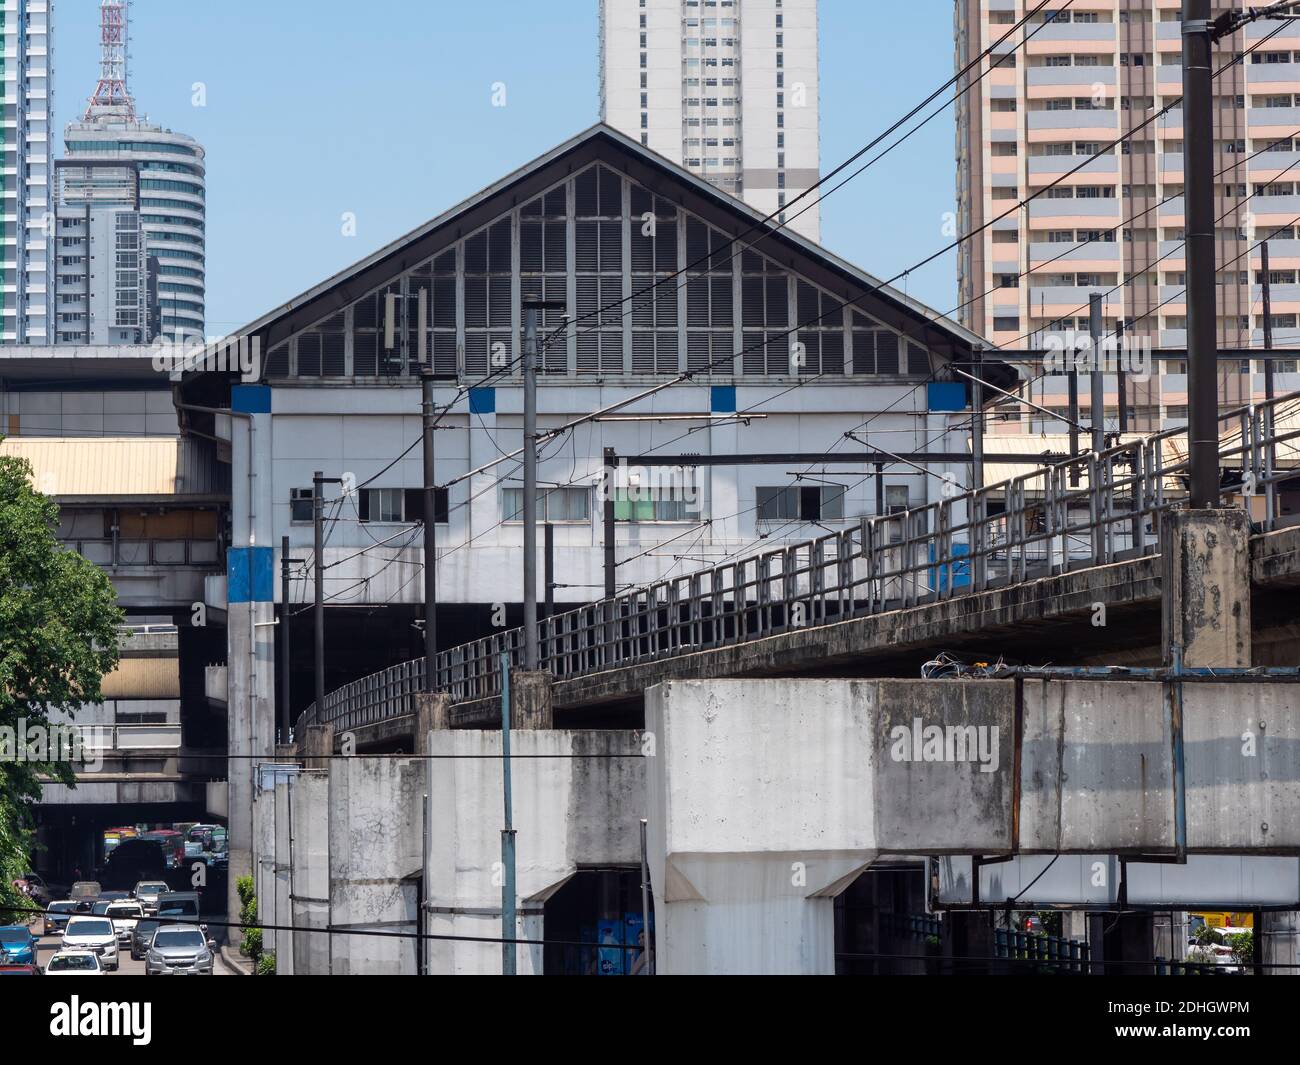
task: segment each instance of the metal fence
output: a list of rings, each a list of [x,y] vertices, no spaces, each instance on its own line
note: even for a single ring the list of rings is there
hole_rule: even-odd
[[[1084,975],[1088,973],[1090,960],[1089,945],[1084,941],[1016,930],[994,929],[994,954],[997,959],[1018,963],[1016,967],[1038,967],[1059,973]]]
[[[900,514],[866,517],[847,529],[719,564],[539,620],[540,665],[557,679],[568,679],[1016,584],[1032,579],[1158,553],[1162,514],[1182,504],[1188,471],[1186,428],[1174,428],[965,492],[946,490],[938,500]],[[1227,471],[1219,499],[1257,500],[1259,529],[1275,529],[1283,519],[1279,484],[1300,474],[1300,392],[1220,414],[1220,464]],[[413,712],[415,694],[424,688],[424,661],[420,658],[355,682],[327,695],[323,708],[308,707],[297,725],[328,724],[343,729]],[[500,654],[508,652],[513,666],[523,664],[523,629],[516,628],[440,652],[435,686],[458,702],[500,697]]]

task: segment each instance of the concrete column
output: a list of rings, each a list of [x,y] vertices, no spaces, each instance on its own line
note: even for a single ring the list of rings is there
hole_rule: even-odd
[[[240,384],[232,389],[232,409],[246,416],[231,417],[232,509],[232,537],[227,559],[227,627],[228,785],[229,851],[228,906],[231,914],[238,913],[237,878],[254,870],[252,806],[256,763],[272,760],[274,749],[274,600],[272,513],[270,388]]]
[[[299,929],[324,928],[330,924],[329,891],[329,781],[327,773],[308,770],[299,775],[291,796],[293,834],[290,858],[292,891],[290,905],[294,926]],[[292,971],[297,975],[329,975],[332,936],[324,932],[297,931],[293,934]],[[277,967],[283,962],[283,952],[277,952]]]
[[[1291,968],[1264,968],[1264,975],[1289,976],[1300,975],[1300,968],[1295,967],[1300,961],[1300,915],[1293,911],[1262,913],[1259,925],[1255,930],[1255,935],[1260,936],[1262,941],[1262,960],[1267,965],[1285,965]]]
[[[511,671],[510,688],[512,729],[554,729],[553,696],[550,672],[544,670],[532,671],[516,669]]]
[[[445,731],[451,728],[450,719],[451,700],[450,695],[444,692],[416,694],[415,752],[420,755],[429,754],[430,732]]]
[[[333,753],[335,729],[329,725],[307,726],[299,742],[306,769],[327,770]]]
[[[426,786],[422,759],[353,757],[331,759],[328,774],[329,917],[333,928],[391,933],[383,936],[336,934],[332,936],[331,974],[415,975],[420,946],[416,937],[419,903],[418,880],[422,872],[422,796]]]
[[[1252,665],[1249,544],[1250,522],[1244,511],[1232,510],[1174,511],[1163,518],[1163,644],[1169,665],[1176,646],[1182,649],[1182,664],[1189,667],[1247,667]]]

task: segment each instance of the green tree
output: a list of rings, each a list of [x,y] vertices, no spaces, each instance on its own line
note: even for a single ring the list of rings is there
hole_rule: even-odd
[[[62,549],[56,536],[58,505],[32,488],[30,465],[23,459],[0,454],[0,729],[10,742],[0,759],[0,905],[11,907],[24,904],[11,883],[29,869],[31,841],[30,805],[40,798],[43,779],[75,785],[75,766],[66,761],[32,761],[33,755],[43,753],[21,746],[27,730],[48,724],[50,711],[69,711],[101,700],[101,682],[118,662],[121,615],[113,586],[102,571],[76,554]]]

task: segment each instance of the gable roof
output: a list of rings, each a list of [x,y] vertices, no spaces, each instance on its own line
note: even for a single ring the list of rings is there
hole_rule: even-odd
[[[600,161],[629,176],[651,191],[698,216],[733,238],[762,225],[765,215],[607,125],[598,123],[434,218],[253,321],[235,334],[242,337],[260,336],[264,354],[295,333],[318,322],[426,260],[450,244],[478,230],[572,174]],[[787,228],[778,229],[769,222],[765,236],[756,231],[743,238],[743,244],[756,244],[765,256],[846,299],[856,297],[855,306],[933,350],[954,359],[965,359],[975,347],[993,347],[982,337]]]

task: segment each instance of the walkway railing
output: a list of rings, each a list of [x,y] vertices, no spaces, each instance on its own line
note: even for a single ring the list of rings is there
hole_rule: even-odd
[[[850,528],[671,578],[538,621],[540,664],[557,679],[573,678],[1012,585],[1037,578],[1159,553],[1160,515],[1183,502],[1188,471],[1186,428],[1176,428],[1038,469],[989,486],[951,494],[905,513],[865,518]],[[1257,524],[1267,532],[1280,524],[1280,482],[1300,475],[1300,429],[1296,429],[1300,392],[1220,414],[1221,501],[1240,496],[1259,500]],[[424,688],[424,660],[419,658],[342,687],[302,713],[297,725],[328,724],[344,730],[414,711],[415,694]],[[440,652],[436,687],[461,702],[500,697],[500,654],[508,651],[512,665],[523,664],[523,629],[516,628]]]

